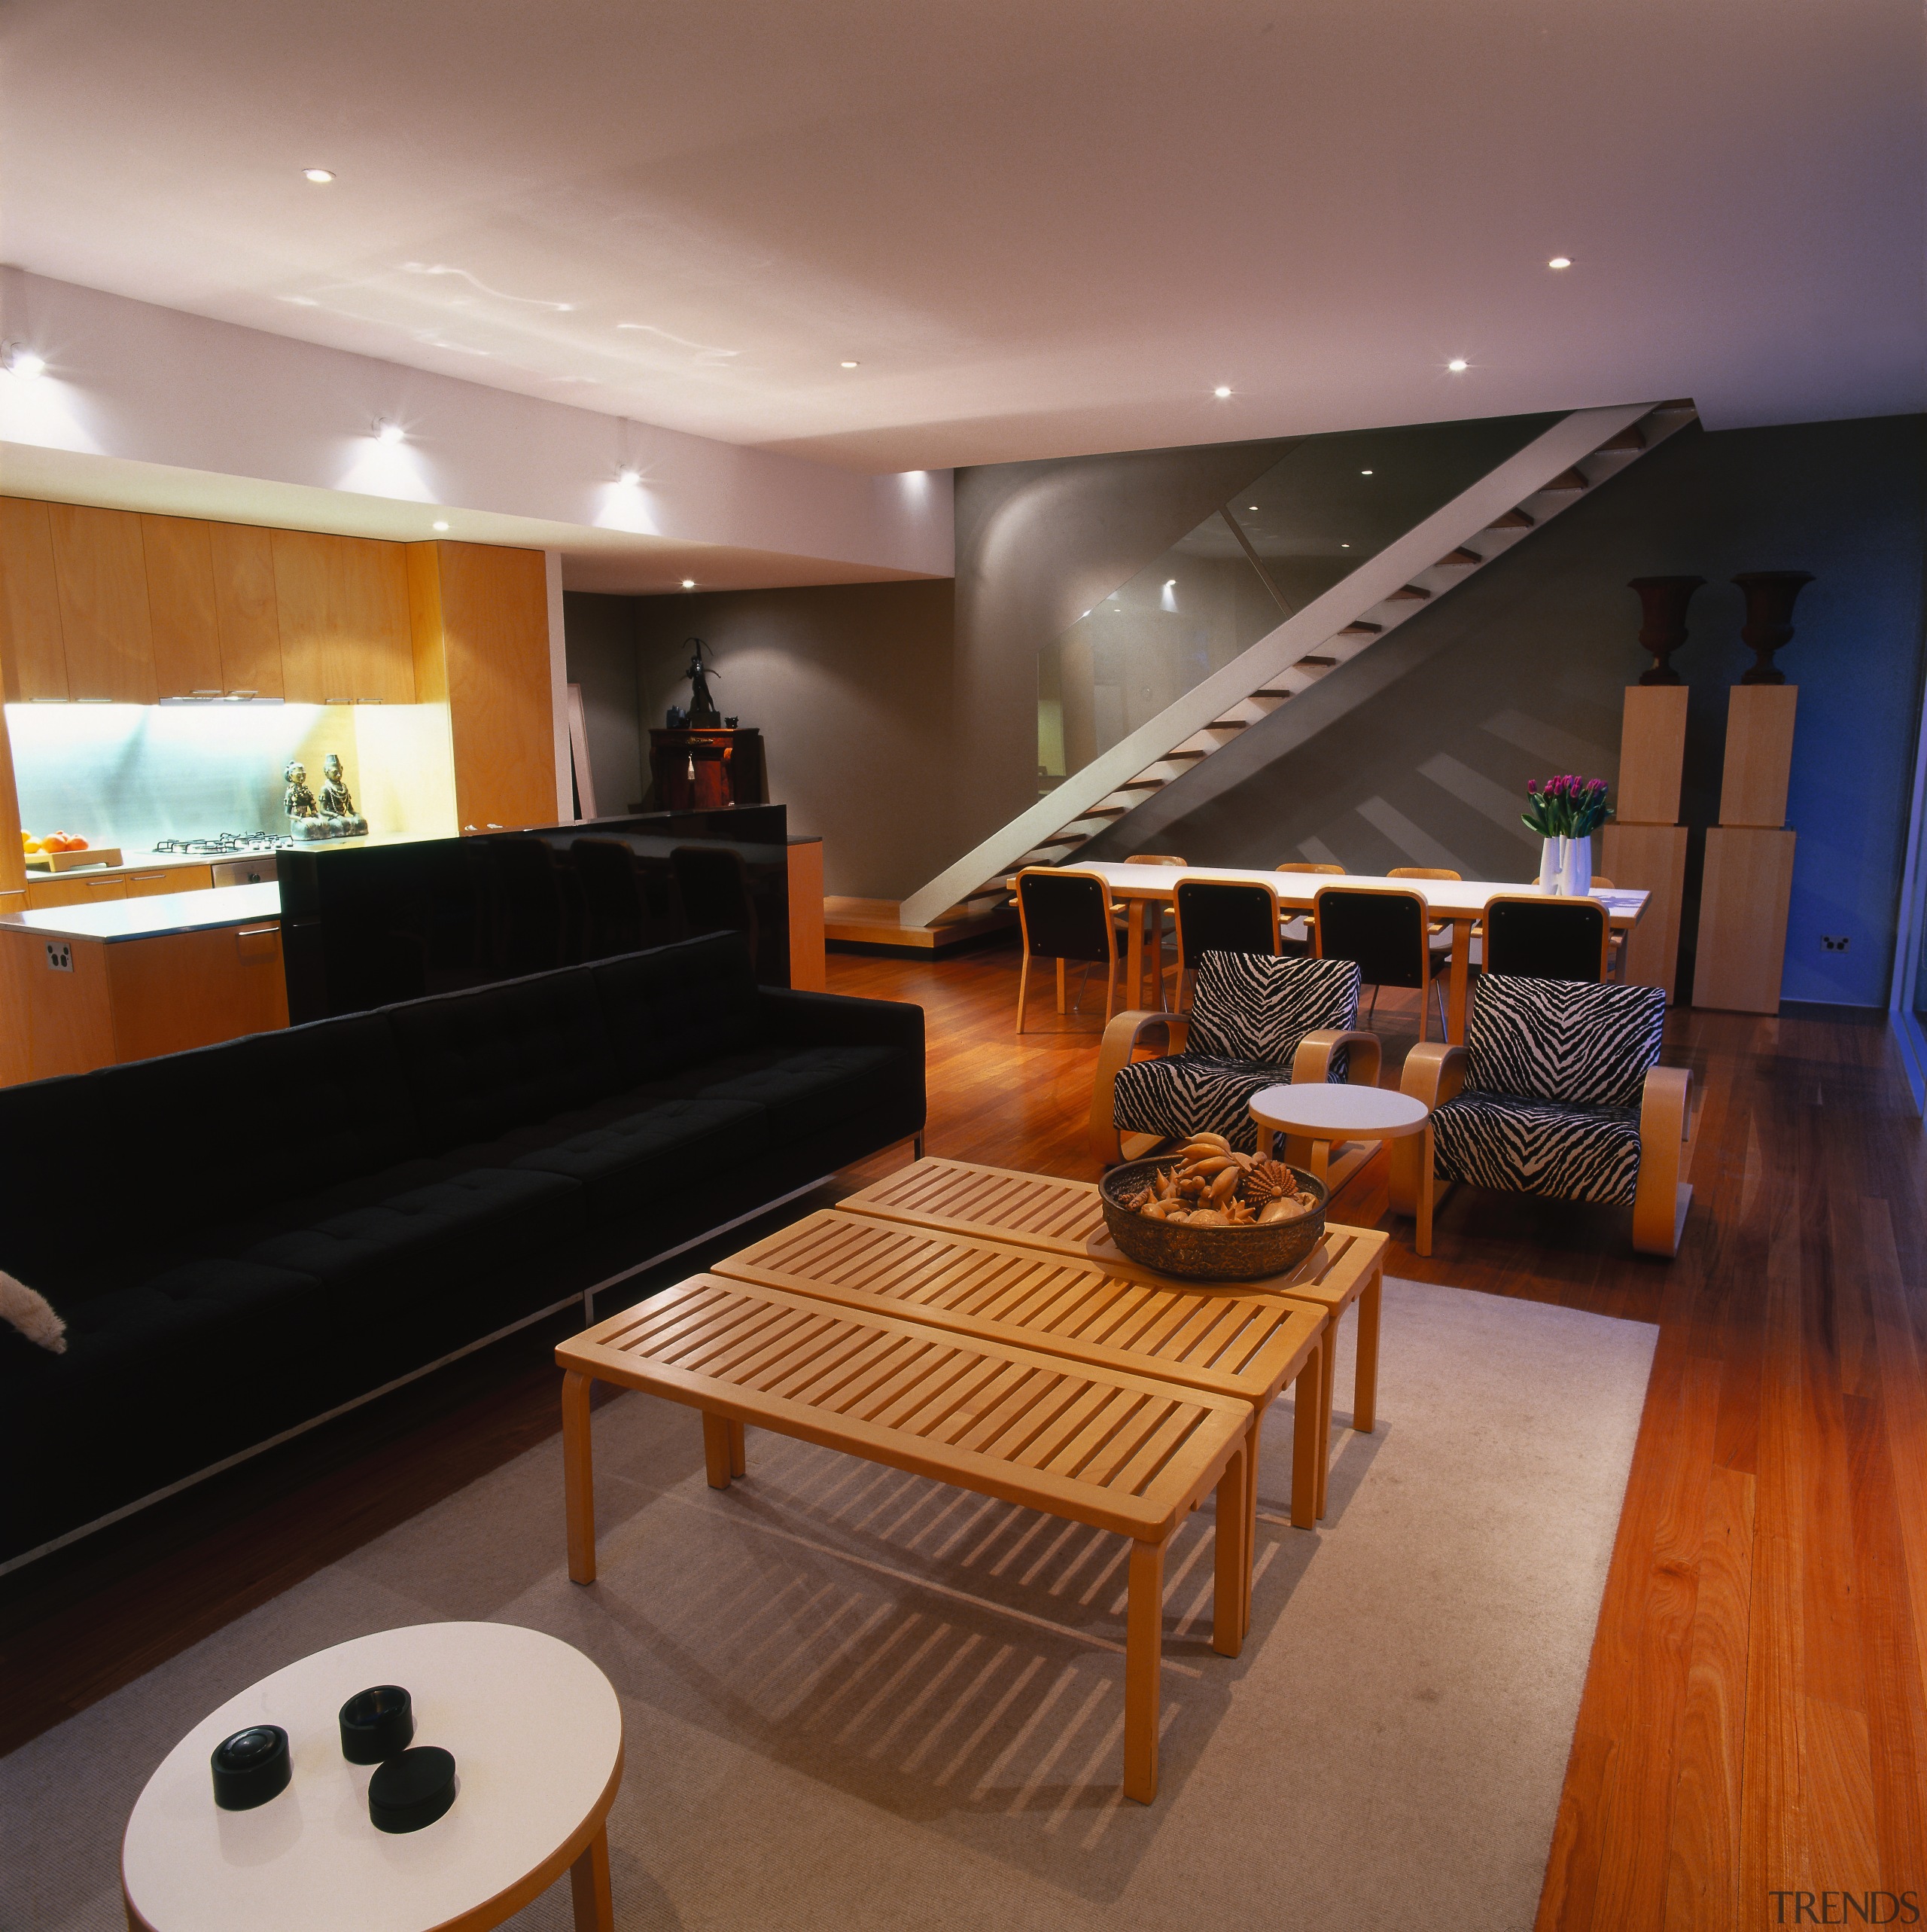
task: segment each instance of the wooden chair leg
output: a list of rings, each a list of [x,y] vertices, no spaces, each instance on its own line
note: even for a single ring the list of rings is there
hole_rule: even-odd
[[[1247,1585],[1251,1567],[1248,1533],[1247,1473],[1252,1432],[1248,1431],[1244,1442],[1227,1465],[1216,1490],[1213,1648],[1220,1654],[1233,1658],[1240,1654],[1247,1622]]]
[[[1021,1036],[1025,1030],[1025,1004],[1027,990],[1027,980],[1030,965],[1030,956],[1027,949],[1021,961],[1018,1009],[1016,1032]]]
[[[1060,957],[1056,962],[1057,1010],[1061,1016],[1067,1013],[1067,961]]]
[[[732,1458],[729,1422],[724,1417],[704,1410],[702,1418],[707,1482],[712,1489],[726,1489],[731,1481]]]
[[[1143,1803],[1152,1802],[1157,1793],[1164,1577],[1165,1544],[1134,1540],[1129,1559],[1127,1620],[1123,1790],[1127,1796]]]
[[[573,1582],[586,1585],[595,1581],[596,1567],[590,1414],[591,1377],[573,1370],[565,1372],[562,1398],[565,1489],[568,1573]]]
[[[1418,1137],[1420,1144],[1414,1248],[1417,1255],[1428,1257],[1432,1253],[1432,1222],[1435,1187],[1435,1157],[1432,1129],[1429,1118]]]
[[[614,1923],[606,1825],[600,1829],[570,1869],[575,1932],[613,1932]]]
[[[1291,1520],[1294,1527],[1307,1530],[1316,1529],[1320,1510],[1320,1471],[1328,1449],[1328,1439],[1320,1438],[1325,1358],[1332,1329],[1328,1318],[1324,1336],[1296,1379],[1294,1388],[1294,1430],[1292,1487]]]

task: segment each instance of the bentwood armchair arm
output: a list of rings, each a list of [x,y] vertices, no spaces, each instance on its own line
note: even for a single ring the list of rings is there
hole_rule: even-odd
[[[1469,1062],[1468,1050],[1462,1045],[1420,1041],[1408,1051],[1401,1075],[1400,1090],[1434,1111],[1458,1095],[1464,1086]],[[1408,1216],[1417,1212],[1426,1135],[1412,1133],[1391,1142],[1388,1193],[1393,1211]]]
[[[1341,1050],[1348,1050],[1346,1080],[1353,1086],[1377,1086],[1382,1065],[1382,1044],[1375,1033],[1357,1030],[1323,1029],[1307,1034],[1299,1043],[1293,1059],[1290,1078],[1292,1084],[1323,1083],[1329,1080],[1332,1060]]]
[[[1639,1120],[1639,1167],[1633,1211],[1633,1240],[1636,1251],[1669,1257],[1676,1255],[1692,1193],[1691,1186],[1679,1179],[1689,1153],[1691,1074],[1686,1068],[1655,1066],[1645,1076]]]
[[[1186,1017],[1168,1012],[1135,1010],[1118,1014],[1107,1025],[1101,1041],[1089,1119],[1089,1143],[1094,1156],[1107,1165],[1128,1158],[1113,1119],[1116,1080],[1147,1035],[1161,1029],[1167,1036],[1166,1053],[1174,1055],[1184,1050],[1189,1025]]]

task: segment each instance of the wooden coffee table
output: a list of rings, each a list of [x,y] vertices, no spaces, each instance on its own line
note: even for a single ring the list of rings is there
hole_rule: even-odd
[[[570,1577],[586,1585],[596,1577],[589,1392],[598,1379],[683,1403],[702,1412],[708,1482],[720,1489],[747,1471],[744,1426],[749,1424],[1131,1538],[1128,1590],[1123,1790],[1146,1803],[1156,1793],[1164,1569],[1169,1541],[1191,1510],[1216,1490],[1214,1649],[1237,1656],[1246,1623],[1248,1402],[821,1299],[707,1274],[670,1288],[560,1345]]]
[[[841,1202],[840,1208],[906,1226],[936,1229],[1097,1262],[1107,1272],[1194,1294],[1212,1284],[1177,1281],[1130,1263],[1110,1242],[1096,1184],[930,1156],[899,1170]],[[1250,1295],[1279,1296],[1320,1309],[1330,1321],[1321,1361],[1321,1443],[1329,1445],[1338,1323],[1355,1303],[1359,1313],[1352,1427],[1360,1434],[1374,1431],[1384,1259],[1390,1240],[1384,1233],[1328,1222],[1323,1237],[1304,1261],[1288,1274],[1259,1281],[1218,1285]],[[1316,1514],[1325,1514],[1327,1456],[1316,1458],[1318,1485]]]
[[[858,1307],[887,1311],[991,1341],[1003,1342],[1240,1399],[1250,1405],[1247,1534],[1255,1536],[1257,1458],[1263,1416],[1289,1381],[1296,1382],[1291,1515],[1296,1527],[1315,1527],[1329,1436],[1320,1434],[1327,1313],[1298,1300],[1243,1291],[1237,1284],[1154,1284],[1091,1260],[833,1209],[814,1213],[715,1265],[715,1272]],[[1250,1571],[1244,1597],[1249,1628]]]
[[[507,1623],[425,1623],[364,1636],[303,1658],[237,1694],[190,1731],[156,1769],[133,1809],[123,1845],[123,1900],[131,1932],[477,1932],[501,1924],[568,1871],[577,1932],[613,1932],[606,1823],[624,1768],[622,1712],[608,1679],[588,1658],[555,1637]],[[460,1790],[452,1809],[428,1828],[403,1836],[382,1833],[370,1822],[365,1794],[373,1767],[348,1764],[339,1748],[339,1706],[361,1689],[393,1682],[410,1690],[419,1744],[443,1746],[455,1755]],[[268,1803],[242,1812],[220,1811],[213,1802],[209,1755],[220,1740],[245,1727],[271,1723],[288,1732],[294,1777]]]

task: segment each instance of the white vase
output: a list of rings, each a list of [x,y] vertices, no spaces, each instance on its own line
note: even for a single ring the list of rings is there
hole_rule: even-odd
[[[1565,840],[1549,835],[1543,839],[1538,884],[1540,891],[1548,894],[1558,894],[1563,891],[1562,879]]]
[[[1592,879],[1592,841],[1590,835],[1564,840],[1560,891],[1569,896],[1588,896],[1591,894]]]

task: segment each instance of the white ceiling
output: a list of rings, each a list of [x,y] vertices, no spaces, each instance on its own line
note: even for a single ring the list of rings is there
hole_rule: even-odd
[[[680,429],[881,471],[1691,395],[1710,427],[1923,408],[1922,15],[1912,0],[11,0],[0,123],[4,258],[41,273],[204,315]]]

